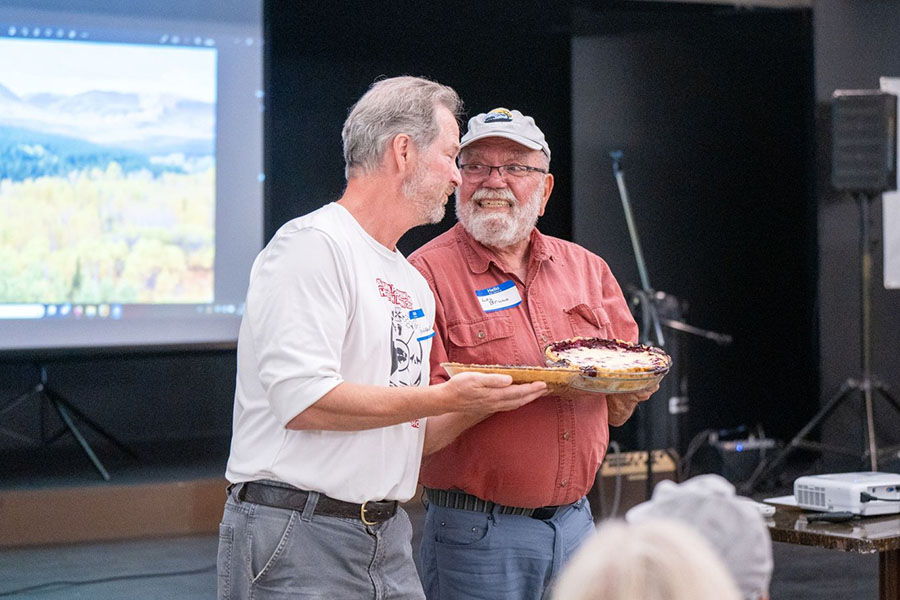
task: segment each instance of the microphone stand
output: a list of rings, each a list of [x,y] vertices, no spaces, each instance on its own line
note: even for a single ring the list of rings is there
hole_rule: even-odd
[[[613,162],[613,170],[616,180],[631,241],[642,289],[633,292],[641,311],[643,326],[641,330],[641,344],[665,348],[666,342],[663,332],[663,325],[673,330],[687,333],[715,341],[721,345],[730,344],[733,338],[729,335],[715,332],[692,326],[679,320],[660,318],[658,303],[671,295],[652,289],[649,278],[632,212],[629,198],[625,183],[625,176],[621,163],[624,153],[620,149],[609,152]],[[649,425],[646,411],[640,411],[641,438],[642,444],[647,453],[646,474],[646,499],[650,498],[652,494],[653,482],[652,478],[653,454],[650,441]],[[676,366],[679,370],[679,391],[681,395],[674,404],[670,398],[669,414],[682,414],[688,412],[688,403],[682,370]]]
[[[629,199],[620,162],[623,156],[623,151],[617,150],[610,153],[613,160],[613,170],[617,183],[637,265],[641,286],[639,296],[643,307],[647,308],[641,312],[644,316],[645,325],[649,323],[652,327],[655,334],[655,345],[662,348],[666,345],[656,304],[653,300],[653,291],[650,285],[647,271],[633,218]]]

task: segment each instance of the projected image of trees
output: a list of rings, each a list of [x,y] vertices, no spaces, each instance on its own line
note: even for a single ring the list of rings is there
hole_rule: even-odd
[[[43,39],[1,39],[0,48],[0,170],[0,303],[203,303],[213,301],[214,283],[216,50],[209,48],[114,44]]]

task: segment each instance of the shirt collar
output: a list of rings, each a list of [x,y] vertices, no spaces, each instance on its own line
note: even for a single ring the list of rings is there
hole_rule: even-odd
[[[467,262],[471,271],[477,274],[487,272],[491,262],[496,263],[493,253],[486,247],[475,239],[458,222],[454,227],[457,240],[464,249]],[[530,263],[540,262],[552,258],[543,236],[535,226],[531,233],[531,252]]]

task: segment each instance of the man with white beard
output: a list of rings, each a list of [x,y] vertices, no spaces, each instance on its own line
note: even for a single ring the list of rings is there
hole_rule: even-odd
[[[620,288],[604,260],[574,243],[541,234],[534,225],[545,209],[553,188],[549,145],[533,119],[516,110],[498,108],[471,118],[460,144],[459,166],[462,178],[456,193],[457,225],[410,255],[410,262],[424,275],[436,297],[434,332],[431,356],[431,382],[436,385],[449,379],[440,362],[544,366],[543,349],[551,342],[575,336],[593,336],[636,341],[638,330]],[[594,529],[587,497],[609,442],[608,425],[620,426],[630,417],[637,403],[648,399],[652,392],[612,395],[585,394],[548,395],[513,411],[486,415],[436,453],[424,457],[420,476],[428,501],[421,551],[423,584],[429,600],[476,599],[540,600],[567,559]]]

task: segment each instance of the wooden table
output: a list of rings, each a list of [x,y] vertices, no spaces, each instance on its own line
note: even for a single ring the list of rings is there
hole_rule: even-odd
[[[900,600],[900,515],[896,514],[882,516],[857,518],[843,523],[830,523],[817,521],[809,522],[806,515],[811,514],[795,507],[777,506],[774,516],[767,519],[772,541],[866,554],[879,554],[879,600]]]

